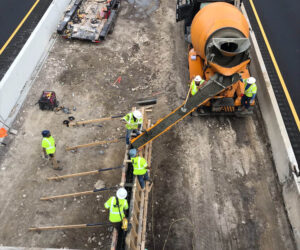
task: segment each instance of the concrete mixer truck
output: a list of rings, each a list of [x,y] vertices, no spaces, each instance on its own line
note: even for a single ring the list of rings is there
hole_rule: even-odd
[[[152,126],[135,138],[130,141],[133,148],[140,149],[170,129],[176,124],[187,116],[196,112],[202,115],[213,114],[226,114],[241,116],[252,114],[254,101],[246,112],[242,111],[241,100],[245,89],[245,85],[242,79],[250,78],[248,68],[250,62],[249,51],[250,47],[249,34],[249,27],[247,21],[241,12],[235,5],[236,1],[230,1],[188,0],[183,4],[182,0],[178,0],[177,5],[177,21],[185,20],[185,37],[189,44],[189,52],[188,56],[190,80],[199,75],[202,79],[207,80],[200,87],[199,91],[186,98],[185,102],[166,116],[158,121]]]
[[[188,56],[190,79],[193,79],[196,75],[200,75],[202,79],[207,80],[217,73],[223,76],[231,76],[237,73],[244,79],[249,77],[248,67],[250,62],[249,51],[250,47],[249,34],[249,27],[246,19],[238,8],[241,1],[234,1],[186,0],[184,4],[182,0],[177,0],[176,18],[176,22],[184,20],[184,26],[185,38],[189,45],[189,52]],[[253,110],[254,102],[250,105],[249,112],[242,112],[241,99],[244,92],[245,84],[239,80],[224,91],[198,107],[199,114],[234,114],[238,116],[252,114]]]

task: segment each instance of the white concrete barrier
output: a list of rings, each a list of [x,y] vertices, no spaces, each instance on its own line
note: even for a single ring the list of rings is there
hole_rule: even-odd
[[[299,174],[299,168],[287,133],[280,111],[268,74],[254,33],[251,28],[250,34],[250,38],[253,48],[251,52],[252,59],[252,63],[250,67],[251,74],[255,76],[258,80],[258,90],[257,97],[267,133],[271,146],[272,154],[279,180],[282,186],[282,193],[288,217],[291,224],[298,249],[300,249],[300,178],[296,176],[295,171]],[[242,13],[248,18],[244,6],[242,6]]]
[[[34,30],[16,58],[0,82],[0,116],[1,120],[7,120],[8,117],[14,115],[18,109],[14,108],[23,93],[24,87],[29,84],[32,77],[32,75],[40,61],[47,52],[48,50],[51,38],[66,8],[70,2],[70,0],[54,0],[51,4]]]

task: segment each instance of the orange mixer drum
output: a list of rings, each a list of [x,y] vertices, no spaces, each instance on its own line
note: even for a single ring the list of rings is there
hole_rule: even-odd
[[[228,38],[249,38],[249,27],[246,19],[240,11],[234,6],[230,4],[222,2],[208,4],[202,8],[196,15],[193,20],[191,27],[191,40],[195,51],[201,58],[206,59],[207,55],[207,47],[212,41],[213,38],[219,38],[223,39]]]

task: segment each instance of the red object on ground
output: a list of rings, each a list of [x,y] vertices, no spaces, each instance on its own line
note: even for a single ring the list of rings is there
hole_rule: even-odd
[[[121,76],[119,76],[116,81],[119,85],[122,79]]]
[[[3,138],[7,136],[7,130],[4,128],[0,128],[0,138]]]

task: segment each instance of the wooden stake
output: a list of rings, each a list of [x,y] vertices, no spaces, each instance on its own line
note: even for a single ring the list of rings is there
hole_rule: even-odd
[[[98,174],[100,172],[97,170],[93,170],[95,171],[84,172],[71,174],[62,176],[48,177],[47,180],[56,180],[68,178],[80,176],[90,175],[94,174]]]
[[[45,197],[41,197],[40,200],[49,200],[63,198],[70,197],[74,197],[79,196],[92,194],[100,191],[104,191],[114,189],[117,187],[109,187],[111,188],[106,188],[96,189],[88,191],[80,192],[73,193],[60,195]]]
[[[99,145],[114,143],[121,141],[121,139],[116,139],[112,140],[102,141],[97,141],[92,143],[84,144],[71,147],[67,147],[66,150],[66,151],[75,150],[79,148],[91,147]]]
[[[42,231],[49,230],[66,229],[71,229],[82,228],[93,227],[97,227],[107,225],[111,225],[111,223],[96,223],[94,224],[84,224],[70,225],[54,226],[40,227],[36,227],[30,228],[27,230],[32,231]]]
[[[137,245],[140,245],[141,244],[142,236],[142,231],[143,221],[144,205],[144,201],[145,195],[144,197],[144,192],[142,192],[141,196],[140,209],[138,225],[138,230],[137,232],[138,236],[137,241]]]
[[[68,197],[73,197],[85,195],[92,194],[95,192],[92,190],[91,191],[87,191],[74,193],[61,195],[51,196],[45,197],[41,197],[40,200],[47,200],[56,199]]]
[[[59,226],[55,226],[41,227],[29,228],[29,231],[35,231],[50,230],[63,229],[80,228],[85,228],[87,227],[86,224],[80,224],[76,225],[71,225]]]
[[[143,226],[141,236],[142,234],[141,249],[142,250],[146,249],[145,248],[146,236],[146,228],[147,216],[148,208],[149,194],[151,190],[153,183],[149,186],[148,183],[146,187],[145,198],[144,210],[143,221]]]
[[[85,172],[76,173],[67,175],[60,176],[56,176],[47,178],[47,180],[56,180],[68,178],[80,176],[82,176],[96,174],[101,173],[99,172],[105,171],[117,169],[124,168],[123,164],[122,166],[107,168],[96,170]]]
[[[106,117],[97,119],[87,120],[85,121],[71,122],[69,124],[70,127],[75,126],[83,125],[92,123],[96,123],[104,121],[111,120],[115,118],[119,118],[124,116],[122,115],[118,115],[116,116]]]

